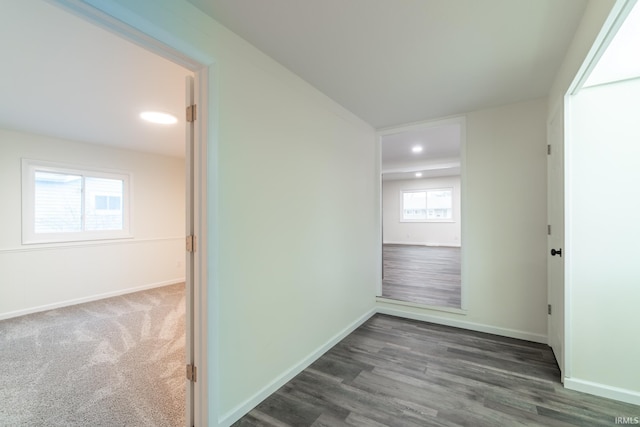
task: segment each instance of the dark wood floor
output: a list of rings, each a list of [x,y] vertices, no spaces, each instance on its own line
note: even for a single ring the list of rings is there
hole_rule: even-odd
[[[428,305],[455,308],[461,308],[461,271],[460,248],[384,244],[383,250],[384,276],[382,286],[382,296],[391,299]]]
[[[564,389],[559,381],[559,371],[549,346],[383,315],[376,315],[236,423],[236,427],[275,426],[317,427],[356,426],[468,426],[479,427],[522,426],[613,426],[617,416],[640,416],[640,407]]]

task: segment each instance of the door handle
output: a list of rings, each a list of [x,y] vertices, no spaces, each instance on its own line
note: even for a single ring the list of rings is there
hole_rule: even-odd
[[[557,250],[552,248],[550,252],[552,256],[556,256],[557,255],[561,257],[562,257],[562,250],[561,248]]]

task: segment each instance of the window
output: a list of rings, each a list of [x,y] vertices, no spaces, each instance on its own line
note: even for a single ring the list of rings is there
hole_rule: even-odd
[[[23,243],[46,243],[121,238],[129,237],[129,190],[130,174],[119,173],[96,170],[88,170],[45,162],[34,161],[24,159],[23,164]]]
[[[444,189],[410,190],[401,192],[401,200],[402,204],[401,211],[401,222],[453,221],[453,188],[446,188]]]

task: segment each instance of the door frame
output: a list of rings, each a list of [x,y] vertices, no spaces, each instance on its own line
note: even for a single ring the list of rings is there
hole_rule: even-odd
[[[547,344],[551,347],[561,372],[561,382],[563,382],[566,375],[566,326],[568,322],[566,312],[566,274],[565,263],[567,250],[565,238],[566,234],[565,225],[566,220],[565,209],[566,202],[565,197],[565,165],[564,158],[565,148],[564,144],[566,131],[566,117],[563,103],[556,105],[548,116],[546,127],[547,131],[547,143],[550,151],[547,152],[547,223],[549,228],[547,239],[547,303],[551,311],[547,316]],[[550,196],[552,187],[561,189],[562,193],[558,195],[561,206],[560,218],[552,217]],[[552,162],[558,162],[561,169],[559,178],[560,182],[554,182],[554,176],[550,166]],[[551,248],[561,248],[565,253],[557,259],[549,257]],[[552,281],[553,263],[562,263],[560,274]],[[552,126],[556,120],[558,121],[555,125],[560,127],[560,132],[555,140],[553,139]],[[552,326],[557,326],[559,342],[554,348],[554,333],[556,329]],[[558,303],[554,297],[554,292],[557,296],[561,295],[562,301]]]
[[[210,406],[209,391],[215,389],[215,384],[209,387],[209,356],[217,354],[215,348],[209,349],[209,320],[214,313],[209,313],[209,299],[216,293],[215,280],[209,287],[208,254],[209,236],[216,231],[208,222],[208,198],[209,190],[208,181],[210,166],[208,161],[209,151],[209,77],[216,63],[207,55],[187,44],[178,48],[171,47],[166,36],[153,37],[147,34],[149,28],[137,23],[134,18],[127,16],[127,11],[116,5],[95,6],[88,4],[81,0],[45,0],[89,22],[129,41],[152,53],[171,61],[193,72],[194,76],[194,99],[197,106],[197,118],[194,125],[193,163],[187,167],[193,167],[193,227],[197,245],[193,257],[193,330],[186,333],[192,336],[193,362],[197,368],[197,380],[194,384],[192,400],[193,416],[192,418],[187,407],[186,420],[187,425],[209,425],[209,420],[217,420],[217,399],[210,399],[214,404]],[[215,359],[212,368],[217,377]],[[187,400],[190,395],[187,389]]]
[[[572,356],[573,352],[572,335],[572,241],[571,219],[573,215],[572,199],[571,164],[573,157],[573,147],[576,143],[573,136],[572,107],[574,96],[578,93],[606,50],[620,27],[635,5],[638,0],[616,0],[610,12],[570,85],[556,108],[564,108],[564,223],[564,245],[563,249],[564,267],[564,366],[563,379],[572,379]]]
[[[467,144],[466,115],[457,115],[443,118],[428,120],[377,129],[376,136],[377,150],[376,169],[379,181],[379,228],[380,235],[378,240],[380,265],[377,269],[380,273],[376,285],[376,298],[381,301],[397,303],[404,305],[428,308],[424,305],[397,301],[388,299],[382,297],[382,277],[384,272],[383,263],[383,246],[384,242],[383,229],[383,192],[382,169],[382,140],[384,136],[411,131],[455,124],[460,125],[460,210],[461,234],[460,238],[461,252],[461,309],[433,306],[427,306],[431,310],[459,313],[465,313],[468,306],[468,292],[466,266],[467,256],[463,238],[466,234],[466,188],[466,148]]]

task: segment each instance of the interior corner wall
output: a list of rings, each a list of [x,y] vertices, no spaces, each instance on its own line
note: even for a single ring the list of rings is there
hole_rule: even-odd
[[[462,204],[462,262],[463,298],[466,298],[466,311],[455,313],[404,306],[378,301],[380,311],[540,342],[546,342],[547,307],[546,250],[546,98],[531,101],[471,112],[466,115],[466,149]]]
[[[640,275],[637,244],[640,239],[640,225],[638,221],[640,202],[638,187],[640,180],[640,125],[637,114],[640,109],[640,78],[584,89],[572,98],[570,116],[572,132],[568,148],[572,154],[569,160],[567,182],[571,196],[571,208],[567,219],[570,253],[570,321],[572,350],[570,363],[572,367],[570,383],[590,384],[602,391],[617,389],[622,395],[616,397],[625,399],[631,403],[640,404],[640,372],[638,365],[640,350],[638,310],[640,305]]]
[[[385,244],[399,244],[460,247],[461,226],[460,219],[460,177],[456,176],[435,178],[408,180],[399,180],[383,181],[382,185],[383,227],[383,240]],[[453,219],[449,222],[400,222],[401,208],[401,191],[408,190],[438,189],[439,188],[453,188]]]
[[[213,336],[209,353],[210,425],[228,425],[277,388],[289,376],[321,354],[334,341],[373,313],[379,262],[380,188],[376,159],[378,154],[374,129],[184,0],[146,1],[115,0],[108,2],[89,0],[89,4],[205,63],[210,67],[209,168],[208,198],[212,207],[209,218],[211,262],[216,263],[215,282],[208,284],[218,299],[209,299],[209,336]]]
[[[185,194],[184,160],[180,159],[69,141],[26,133],[0,129],[0,192],[2,199],[0,220],[0,318],[6,318],[41,310],[183,281],[185,257],[183,243],[185,216]],[[134,237],[129,239],[56,244],[22,244],[21,158],[63,163],[81,167],[91,167],[123,170],[133,173],[133,193],[132,230]]]

